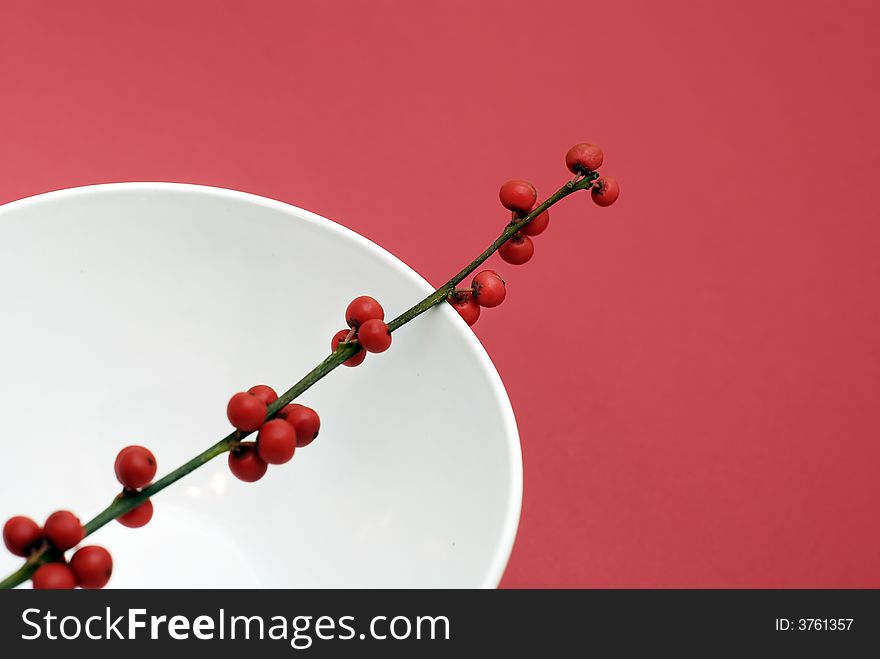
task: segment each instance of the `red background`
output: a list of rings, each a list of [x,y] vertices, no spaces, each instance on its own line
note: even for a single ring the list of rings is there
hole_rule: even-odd
[[[323,214],[369,236],[438,284],[490,241],[506,220],[495,195],[502,180],[529,177],[545,195],[567,178],[562,155],[572,143],[589,139],[606,148],[606,172],[622,180],[622,199],[611,209],[599,209],[585,196],[561,203],[527,267],[501,267],[511,291],[503,308],[485,314],[476,328],[506,383],[521,427],[526,488],[520,531],[503,586],[880,586],[878,494],[880,342],[877,182],[880,173],[877,8],[876,2],[470,2],[60,1],[0,3],[0,202],[65,187],[109,181],[162,180],[211,184],[270,196]]]

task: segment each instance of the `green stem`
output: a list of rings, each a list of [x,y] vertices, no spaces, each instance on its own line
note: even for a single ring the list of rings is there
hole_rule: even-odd
[[[560,200],[576,191],[590,188],[598,173],[589,173],[582,179],[566,183],[560,189],[527,215],[510,223],[495,241],[447,282],[413,306],[388,323],[389,331],[393,332],[431,308],[443,302],[460,282],[484,262],[511,237],[535,218]],[[156,494],[214,458],[230,450],[234,444],[250,434],[235,431],[179,467],[140,491],[120,496],[84,525],[85,536],[90,535],[109,522],[128,512]],[[292,401],[356,353],[359,346],[351,343],[342,343],[339,347],[268,407],[267,419],[274,417],[280,409]],[[23,566],[0,582],[0,589],[13,588],[27,580],[41,563],[45,562],[50,557],[45,548],[31,556]]]
[[[0,582],[0,589],[10,589],[15,587],[30,578],[31,575],[36,568],[38,564],[30,561],[25,563],[17,570],[8,576]]]
[[[429,309],[444,301],[460,282],[484,262],[504,244],[512,236],[539,215],[562,199],[578,190],[590,188],[598,174],[592,173],[577,181],[572,181],[565,184],[555,193],[524,217],[508,225],[498,238],[477,257],[461,270],[442,286],[415,305],[388,323],[389,330],[393,332]]]

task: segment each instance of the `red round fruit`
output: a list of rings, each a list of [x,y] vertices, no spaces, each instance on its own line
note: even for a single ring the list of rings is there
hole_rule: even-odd
[[[112,558],[110,554],[105,548],[98,546],[85,546],[76,551],[70,561],[69,565],[74,574],[79,587],[87,589],[99,589],[104,587],[108,582],[112,574]]]
[[[231,397],[227,407],[227,416],[231,424],[241,432],[252,432],[259,429],[263,425],[267,412],[267,405],[260,397],[248,392],[240,392]]]
[[[366,353],[359,345],[357,352],[350,358],[343,362],[343,365],[353,367],[360,365],[366,358]],[[331,343],[331,350],[335,352],[339,345],[349,334],[349,330],[341,330],[333,336]]]
[[[384,311],[378,300],[366,295],[355,298],[348,306],[345,313],[345,318],[348,325],[352,328],[356,329],[362,324],[368,320],[375,319],[384,320]]]
[[[279,397],[273,388],[266,385],[256,385],[250,388],[247,392],[261,400],[266,406],[268,406],[275,402]]]
[[[477,274],[472,281],[473,294],[473,299],[482,307],[491,308],[500,305],[504,300],[506,296],[506,286],[503,280],[493,271],[486,270]]]
[[[567,167],[572,173],[579,174],[584,174],[589,171],[595,171],[602,165],[604,157],[602,149],[596,145],[587,143],[581,143],[570,148],[565,157]]]
[[[143,446],[127,446],[118,453],[115,463],[115,472],[118,480],[126,489],[140,489],[149,484],[155,476],[157,469],[157,463],[152,453]]]
[[[153,515],[153,503],[148,499],[119,517],[116,520],[124,526],[131,528],[139,528],[145,526],[151,519]]]
[[[75,588],[77,584],[75,575],[69,566],[64,563],[59,562],[43,564],[36,570],[32,576],[33,585],[34,589],[71,589]]]
[[[300,448],[308,445],[317,438],[320,428],[320,419],[317,413],[312,409],[306,406],[298,404],[291,404],[286,406],[279,411],[278,417],[283,419],[288,423],[292,425],[296,433],[297,448]]]
[[[34,520],[24,516],[13,516],[7,520],[4,525],[2,534],[4,543],[9,551],[16,556],[25,557],[40,544],[43,537],[42,530]]]
[[[268,468],[267,463],[260,458],[257,451],[256,444],[252,442],[247,442],[241,444],[229,452],[228,463],[230,470],[235,477],[245,482],[253,482],[257,481],[264,476]]]
[[[367,351],[373,353],[380,353],[386,351],[390,346],[392,342],[392,337],[387,325],[384,321],[377,319],[372,319],[363,323],[360,327],[357,335],[360,345]]]
[[[593,201],[598,205],[602,207],[607,207],[614,203],[619,196],[620,191],[619,184],[616,179],[610,177],[602,176],[597,179],[594,183],[591,192]]]
[[[514,179],[506,182],[500,187],[499,197],[501,202],[504,207],[514,212],[525,214],[531,209],[537,198],[537,194],[533,185],[527,181]]]
[[[260,430],[257,440],[257,445],[259,457],[268,464],[283,464],[287,462],[293,457],[297,444],[297,436],[294,427],[282,419],[273,419],[265,424]]]
[[[77,545],[84,538],[84,530],[80,521],[74,514],[68,511],[58,511],[51,514],[47,519],[44,525],[44,535],[52,544],[57,549],[63,552]]]
[[[470,293],[458,293],[453,295],[447,300],[450,304],[459,314],[469,326],[473,326],[479,318],[481,310],[480,305],[475,301]]]
[[[548,228],[550,217],[549,210],[546,210],[534,218],[520,230],[521,233],[528,236],[536,236],[544,232]],[[529,212],[534,211],[538,206],[537,202]]]
[[[498,249],[498,253],[504,261],[514,265],[520,265],[525,263],[530,260],[534,252],[534,245],[532,241],[529,237],[517,232]]]

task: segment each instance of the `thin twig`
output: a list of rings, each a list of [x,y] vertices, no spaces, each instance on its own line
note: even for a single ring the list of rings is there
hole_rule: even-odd
[[[393,332],[433,307],[445,301],[460,282],[484,262],[518,231],[557,202],[576,191],[590,188],[599,174],[592,172],[581,178],[577,178],[566,183],[560,189],[527,215],[508,224],[500,236],[479,255],[442,286],[388,323],[389,332]],[[228,451],[250,433],[234,431],[215,444],[163,477],[138,492],[119,497],[84,525],[85,537],[90,535],[111,521],[121,516],[216,457]],[[339,347],[268,407],[267,420],[272,418],[283,408],[357,352],[359,347],[356,343],[342,342]],[[0,582],[0,589],[13,588],[27,580],[40,564],[57,558],[56,553],[45,547],[29,558],[23,566]]]

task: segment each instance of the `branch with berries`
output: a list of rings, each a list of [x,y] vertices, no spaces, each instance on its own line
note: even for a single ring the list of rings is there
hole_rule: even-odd
[[[292,401],[341,364],[352,368],[361,364],[369,353],[383,353],[391,347],[393,332],[444,301],[449,303],[471,327],[478,319],[482,309],[496,307],[506,299],[506,283],[496,271],[487,269],[476,274],[467,287],[458,286],[495,252],[510,265],[522,265],[532,258],[535,247],[532,239],[545,231],[550,222],[549,207],[578,190],[590,190],[593,201],[603,207],[613,204],[620,194],[617,180],[597,174],[604,158],[601,148],[585,143],[573,146],[566,155],[566,166],[575,176],[544,201],[538,204],[536,189],[525,180],[512,180],[502,184],[499,195],[502,204],[513,217],[495,241],[447,282],[387,324],[381,303],[367,295],[352,300],[345,312],[346,327],[331,337],[331,354],[280,396],[268,385],[257,385],[234,395],[227,404],[227,416],[234,430],[209,448],[156,481],[157,461],[152,452],[143,446],[127,446],[120,451],[115,462],[115,474],[123,489],[106,508],[84,525],[72,512],[64,510],[52,513],[41,527],[29,517],[15,516],[7,520],[3,528],[3,541],[11,553],[26,559],[20,568],[0,582],[0,588],[14,588],[31,578],[34,589],[103,588],[112,575],[112,557],[105,548],[94,545],[79,547],[68,559],[65,554],[79,546],[84,539],[114,519],[129,528],[146,526],[154,514],[151,497],[218,456],[228,452],[228,465],[233,475],[244,482],[261,480],[270,465],[281,465],[291,460],[297,450],[310,445],[318,435],[321,421],[315,410]],[[256,440],[247,439],[256,432]]]

